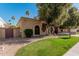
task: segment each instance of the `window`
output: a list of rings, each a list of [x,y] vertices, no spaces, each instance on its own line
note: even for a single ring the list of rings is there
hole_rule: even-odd
[[[45,32],[46,30],[46,24],[44,22],[42,25],[42,31]]]

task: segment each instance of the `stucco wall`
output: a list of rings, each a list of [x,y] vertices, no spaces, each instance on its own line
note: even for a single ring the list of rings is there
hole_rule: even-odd
[[[47,32],[47,28],[45,32],[42,31],[42,23],[46,23],[44,21],[34,20],[32,20],[23,18],[19,20],[22,20],[19,22],[20,30],[22,34],[22,37],[25,37],[24,30],[27,29],[33,29],[33,36],[37,36],[35,34],[35,26],[39,26],[40,28],[40,35],[46,35],[48,31]]]
[[[17,38],[21,37],[20,29],[18,28],[13,28],[13,35],[14,37],[12,38]],[[0,39],[5,39],[5,28],[0,28]],[[9,35],[9,34],[8,33],[8,35]]]
[[[5,37],[5,29],[4,28],[0,28],[0,39],[4,39]]]
[[[14,38],[20,38],[21,37],[21,33],[19,28],[14,28],[16,29],[13,29]]]

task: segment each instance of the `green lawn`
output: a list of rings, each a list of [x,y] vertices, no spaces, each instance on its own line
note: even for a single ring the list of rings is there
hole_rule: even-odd
[[[75,33],[78,34],[79,34],[79,32]]]
[[[56,38],[52,38],[44,40],[43,40],[36,42],[35,42],[24,47],[23,47],[17,51],[16,55],[19,56],[61,56],[67,52],[72,46],[76,44],[79,40],[77,37],[73,37],[69,39]]]

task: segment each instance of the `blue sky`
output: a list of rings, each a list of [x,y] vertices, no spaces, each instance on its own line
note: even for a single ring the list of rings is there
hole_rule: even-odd
[[[36,4],[28,3],[0,3],[0,17],[2,17],[7,23],[9,19],[10,20],[11,20],[11,16],[15,16],[16,18],[15,22],[11,21],[14,23],[12,24],[16,24],[20,18],[22,16],[26,17],[25,11],[28,10],[30,11],[30,16],[28,17],[32,18],[36,16],[37,16],[38,13],[37,10]],[[74,7],[79,8],[79,4],[73,4],[73,6],[76,6]]]
[[[3,4],[0,3],[0,17],[3,18],[7,23],[10,19],[11,21],[11,16],[15,16],[16,17],[15,24],[17,23],[17,22],[20,18],[22,16],[26,17],[26,13],[25,15],[26,10],[29,10],[30,12],[30,16],[28,17],[32,18],[37,15],[37,9],[36,4],[35,4],[30,3],[32,4],[28,3],[30,4],[27,3],[23,4],[25,3],[8,3],[10,4],[6,3],[8,4],[4,3],[5,4],[1,3]],[[13,20],[12,22],[14,23]]]

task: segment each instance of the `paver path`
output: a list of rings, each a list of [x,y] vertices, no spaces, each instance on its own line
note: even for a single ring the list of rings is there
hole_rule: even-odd
[[[0,41],[0,56],[14,56],[15,55],[17,50],[22,47],[33,42],[34,40],[34,42],[40,40],[47,38],[53,37],[54,39],[54,36],[44,36],[46,37],[42,37],[38,38],[40,37],[36,38],[30,38],[20,39],[22,38],[18,39],[8,39]],[[55,37],[56,37],[56,36],[55,35]]]
[[[79,56],[79,43],[78,43],[72,47],[66,54],[63,55],[65,56]]]

